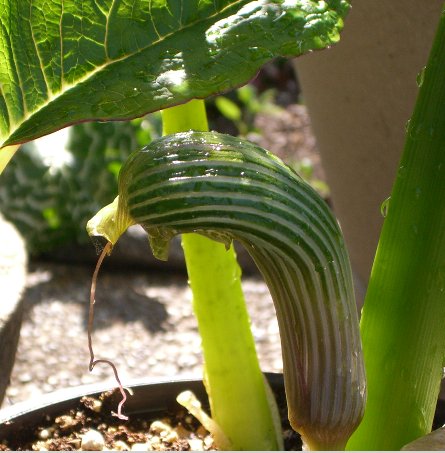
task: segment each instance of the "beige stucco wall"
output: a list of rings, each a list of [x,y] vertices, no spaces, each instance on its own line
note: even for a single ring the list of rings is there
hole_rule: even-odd
[[[296,69],[302,86],[304,100],[308,108],[331,190],[336,213],[342,226],[350,252],[351,259],[356,276],[366,285],[370,271],[383,219],[380,210],[380,205],[389,195],[404,143],[405,125],[411,114],[417,93],[416,76],[425,64],[441,10],[442,0],[355,0],[346,22],[341,42],[330,50],[313,53],[295,60]]]

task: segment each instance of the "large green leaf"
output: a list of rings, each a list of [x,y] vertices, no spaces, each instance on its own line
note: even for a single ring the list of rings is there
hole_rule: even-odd
[[[252,78],[261,65],[277,55],[295,56],[313,49],[320,49],[338,41],[343,18],[349,7],[346,0],[114,0],[0,0],[0,147],[24,142],[80,121],[132,118],[195,98],[203,98],[242,84]]]

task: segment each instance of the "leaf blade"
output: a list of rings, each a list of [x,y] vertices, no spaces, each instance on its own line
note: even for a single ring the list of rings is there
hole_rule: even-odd
[[[1,0],[0,26],[0,53],[6,56],[0,64],[0,146],[24,142],[74,123],[91,120],[119,120],[133,118],[196,98],[203,98],[246,83],[265,62],[278,55],[292,56],[333,44],[338,40],[343,18],[349,7],[345,0],[333,0],[329,2],[276,0],[270,1],[230,0],[207,2],[195,0],[186,3],[175,1],[137,0],[130,5],[123,0],[58,0],[50,2],[46,0]]]

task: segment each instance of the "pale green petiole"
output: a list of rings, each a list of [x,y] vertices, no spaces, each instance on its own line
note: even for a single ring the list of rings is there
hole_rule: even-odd
[[[15,153],[18,149],[20,145],[13,145],[4,148],[0,150],[0,174],[1,174]]]

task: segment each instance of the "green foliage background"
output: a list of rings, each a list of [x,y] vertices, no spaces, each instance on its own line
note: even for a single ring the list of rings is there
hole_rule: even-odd
[[[33,253],[47,251],[59,245],[69,242],[86,243],[89,239],[85,232],[86,222],[103,206],[113,200],[117,193],[117,175],[122,163],[130,153],[148,143],[151,139],[149,130],[142,125],[143,120],[139,119],[130,122],[86,123],[74,126],[70,129],[68,142],[66,147],[72,158],[63,165],[59,166],[48,165],[35,143],[31,142],[22,147],[1,176],[0,193],[0,210],[5,217],[14,223],[24,236],[29,250]]]

